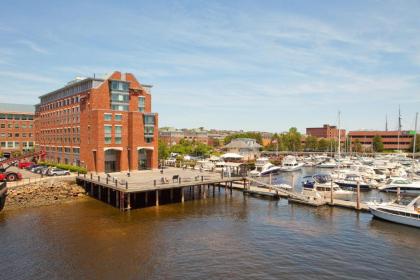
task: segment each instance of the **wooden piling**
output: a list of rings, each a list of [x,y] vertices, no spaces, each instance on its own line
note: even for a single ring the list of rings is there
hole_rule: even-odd
[[[110,204],[111,204],[111,190],[108,186],[107,191],[107,203]]]
[[[127,210],[130,210],[131,208],[131,193],[126,194],[128,195],[127,198]]]
[[[148,191],[146,191],[145,194],[145,206],[148,206]]]
[[[159,190],[157,190],[155,191],[156,195],[156,200],[155,205],[158,206],[159,206]]]
[[[181,201],[183,204],[185,200],[184,195],[184,188],[181,188]]]
[[[357,181],[357,204],[356,206],[357,210],[360,210],[360,183],[361,182]]]
[[[333,204],[333,180],[331,177],[330,195],[330,202],[332,206]]]

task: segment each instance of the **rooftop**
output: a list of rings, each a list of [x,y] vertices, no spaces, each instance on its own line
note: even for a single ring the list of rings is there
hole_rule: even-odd
[[[4,103],[0,103],[0,112],[19,113],[29,113],[33,114],[35,110],[35,109],[34,105],[26,104],[22,104]]]

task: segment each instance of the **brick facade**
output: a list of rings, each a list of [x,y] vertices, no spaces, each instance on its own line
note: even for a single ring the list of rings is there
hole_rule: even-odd
[[[366,148],[372,147],[373,138],[376,136],[380,136],[384,145],[384,150],[398,150],[396,149],[405,150],[409,150],[413,137],[413,133],[412,135],[409,131],[355,131],[350,131],[348,136],[352,144],[357,140]],[[399,145],[398,142],[398,137],[399,139]]]
[[[34,113],[10,112],[0,112],[0,152],[25,151],[32,150],[34,147],[34,131],[33,127],[34,123]]]
[[[322,127],[310,128],[306,128],[306,135],[310,136],[314,136],[318,138],[321,138],[338,140],[339,130],[336,126],[331,126],[327,124],[326,124]],[[341,142],[345,142],[346,136],[346,130],[344,129],[340,129],[340,138]]]
[[[84,166],[90,171],[107,172],[158,168],[158,149],[157,145],[158,133],[158,115],[151,112],[151,99],[150,86],[141,85],[132,74],[115,72],[105,79],[89,78],[79,80],[51,93],[41,96],[41,103],[37,105],[35,125],[36,129],[37,149],[45,150],[47,160]]]

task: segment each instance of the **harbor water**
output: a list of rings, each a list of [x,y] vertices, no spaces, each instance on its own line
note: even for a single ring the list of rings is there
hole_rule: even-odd
[[[346,209],[323,207],[316,208],[289,203],[284,199],[277,201],[245,196],[240,191],[234,191],[232,196],[223,194],[223,189],[221,194],[206,199],[122,212],[103,203],[89,198],[56,206],[0,212],[0,240],[2,247],[0,258],[0,279],[420,279],[420,230],[375,219],[369,214]]]

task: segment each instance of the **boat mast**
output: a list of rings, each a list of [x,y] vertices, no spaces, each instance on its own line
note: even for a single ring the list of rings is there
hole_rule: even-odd
[[[398,136],[397,149],[399,153],[400,147],[400,140],[401,124],[401,116],[400,107],[399,105],[399,109],[398,114],[399,112],[398,121]]]
[[[417,128],[418,112],[416,112],[415,123],[414,137],[413,142],[413,155],[412,153],[413,161],[413,169],[414,167],[415,154],[416,150],[416,144]]]
[[[338,168],[340,169],[341,150],[341,136],[340,121],[341,113],[342,112],[338,111]]]

